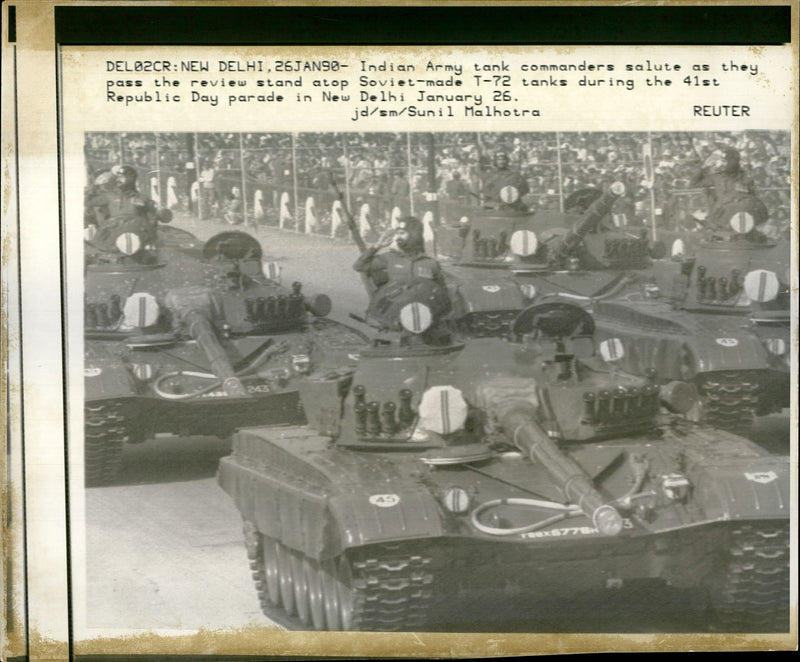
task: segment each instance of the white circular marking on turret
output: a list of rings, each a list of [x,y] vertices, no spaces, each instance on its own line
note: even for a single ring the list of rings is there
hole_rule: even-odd
[[[132,255],[139,251],[141,247],[141,240],[137,234],[132,232],[123,232],[115,239],[115,245],[120,252],[126,255]]]
[[[151,326],[157,322],[159,314],[159,306],[155,297],[149,293],[143,292],[139,292],[133,294],[127,298],[123,307],[123,322],[125,327],[132,328],[143,328]]]
[[[418,428],[439,434],[447,434],[461,430],[466,420],[468,407],[460,390],[450,385],[430,387],[423,395],[418,408],[419,421]]]
[[[776,298],[779,290],[779,281],[777,276],[774,272],[767,270],[760,269],[751,271],[744,277],[744,290],[750,300],[762,303],[770,301]]]
[[[402,307],[399,313],[400,322],[403,327],[412,333],[419,334],[427,330],[431,325],[433,321],[433,315],[431,309],[426,304],[419,302],[412,302]]]
[[[519,200],[519,192],[516,186],[508,185],[501,188],[499,194],[500,200],[504,203],[508,204],[512,204]]]
[[[612,362],[623,358],[625,353],[623,345],[620,339],[616,338],[613,338],[602,341],[599,347],[601,355],[606,362]]]
[[[511,236],[509,244],[512,252],[516,255],[523,257],[534,255],[537,251],[538,247],[538,240],[536,235],[533,231],[527,230],[516,230]]]
[[[278,263],[274,262],[264,262],[262,265],[262,271],[265,276],[269,279],[280,283],[281,275],[281,267]]]
[[[730,217],[729,223],[735,233],[745,234],[751,231],[755,224],[753,216],[749,212],[741,211]]]

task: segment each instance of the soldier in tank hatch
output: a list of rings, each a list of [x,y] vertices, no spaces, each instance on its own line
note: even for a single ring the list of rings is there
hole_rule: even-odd
[[[424,254],[423,226],[420,220],[411,215],[400,219],[397,227],[385,230],[374,245],[366,250],[353,265],[354,270],[365,275],[370,294],[387,283],[412,280],[419,278],[429,279],[444,286],[444,278],[438,261]],[[378,252],[390,246],[386,252]]]
[[[91,197],[86,200],[87,210],[85,217],[87,224],[96,226],[97,236],[112,233],[116,228],[133,224],[139,227],[146,241],[153,241],[158,223],[169,223],[172,218],[172,213],[166,209],[159,210],[155,202],[140,192],[137,187],[137,171],[130,165],[115,165],[108,171],[101,173],[96,180]]]
[[[493,159],[493,169],[484,175],[482,183],[482,196],[485,207],[525,210],[522,199],[529,191],[529,184],[520,173],[509,168],[510,160],[507,153],[503,151],[497,151]]]
[[[754,229],[766,222],[768,217],[768,211],[758,195],[754,184],[741,167],[739,151],[731,147],[724,147],[714,151],[706,160],[700,172],[692,179],[691,186],[706,187],[711,198],[711,207],[703,225],[712,230],[730,230],[730,219],[739,212],[747,212],[752,216]]]

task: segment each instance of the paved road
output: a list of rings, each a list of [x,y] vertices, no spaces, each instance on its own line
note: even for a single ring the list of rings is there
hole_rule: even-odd
[[[118,485],[86,490],[86,614],[88,627],[108,629],[156,629],[237,628],[249,623],[270,624],[260,612],[248,570],[238,511],[214,481],[217,462],[231,450],[229,444],[205,436],[182,439],[163,437],[127,448]],[[356,255],[355,246],[263,228],[258,235],[268,254],[284,266],[284,282],[301,279],[307,292],[326,292],[334,299],[336,319],[347,320],[347,310],[363,311],[367,302],[360,281],[349,268]],[[552,631],[628,631],[639,632],[692,630],[701,627],[675,594],[661,594],[656,602],[645,595],[628,593],[605,599],[599,608],[572,609],[566,617],[554,611],[539,616],[538,625],[516,620],[499,624],[497,630],[535,631],[537,627]],[[772,416],[759,421],[753,436],[774,452],[786,452],[789,435],[788,416]],[[186,228],[205,238],[224,227],[200,223]]]

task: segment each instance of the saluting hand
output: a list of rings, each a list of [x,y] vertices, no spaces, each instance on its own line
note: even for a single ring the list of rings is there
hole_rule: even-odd
[[[393,241],[396,233],[396,229],[389,227],[382,233],[377,241],[374,246],[375,249],[379,249],[390,246]]]

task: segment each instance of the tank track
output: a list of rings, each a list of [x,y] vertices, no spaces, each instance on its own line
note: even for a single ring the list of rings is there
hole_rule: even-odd
[[[113,481],[117,476],[121,463],[124,444],[131,439],[130,431],[124,409],[124,404],[120,401],[107,401],[98,403],[86,404],[85,409],[84,463],[85,469],[85,485],[89,487],[105,485]]]
[[[353,579],[354,599],[352,625],[357,630],[397,631],[407,629],[419,629],[427,626],[434,597],[433,586],[434,577],[431,567],[432,557],[421,554],[404,553],[402,546],[385,545],[370,550],[372,554],[353,563]],[[376,556],[374,552],[384,552],[386,556]]]
[[[423,628],[428,622],[434,597],[433,586],[434,575],[431,569],[431,557],[425,555],[404,553],[402,546],[383,545],[370,549],[371,554],[363,555],[357,560],[351,560],[343,556],[327,567],[333,568],[325,592],[334,586],[335,596],[328,595],[323,599],[330,604],[319,609],[326,615],[315,618],[312,609],[299,607],[297,589],[293,587],[294,597],[287,611],[285,599],[271,597],[264,557],[265,543],[281,545],[259,533],[251,522],[244,521],[244,529],[246,546],[251,572],[262,611],[269,619],[290,630],[336,630],[395,631]],[[274,583],[281,584],[287,577],[278,575]],[[282,545],[288,555],[300,556]],[[302,585],[307,592],[309,584],[306,577]],[[288,583],[293,586],[293,578]]]
[[[783,631],[788,629],[790,544],[788,524],[760,524],[743,526],[733,529],[731,536],[731,545],[726,566],[720,570],[720,576],[712,591],[712,605],[715,626],[718,630],[744,632]]]
[[[743,380],[741,375],[734,372],[721,372],[710,375],[702,379],[699,385],[699,390],[704,399],[704,405],[703,422],[713,427],[735,431],[749,428],[754,423],[759,403],[759,383]]]

